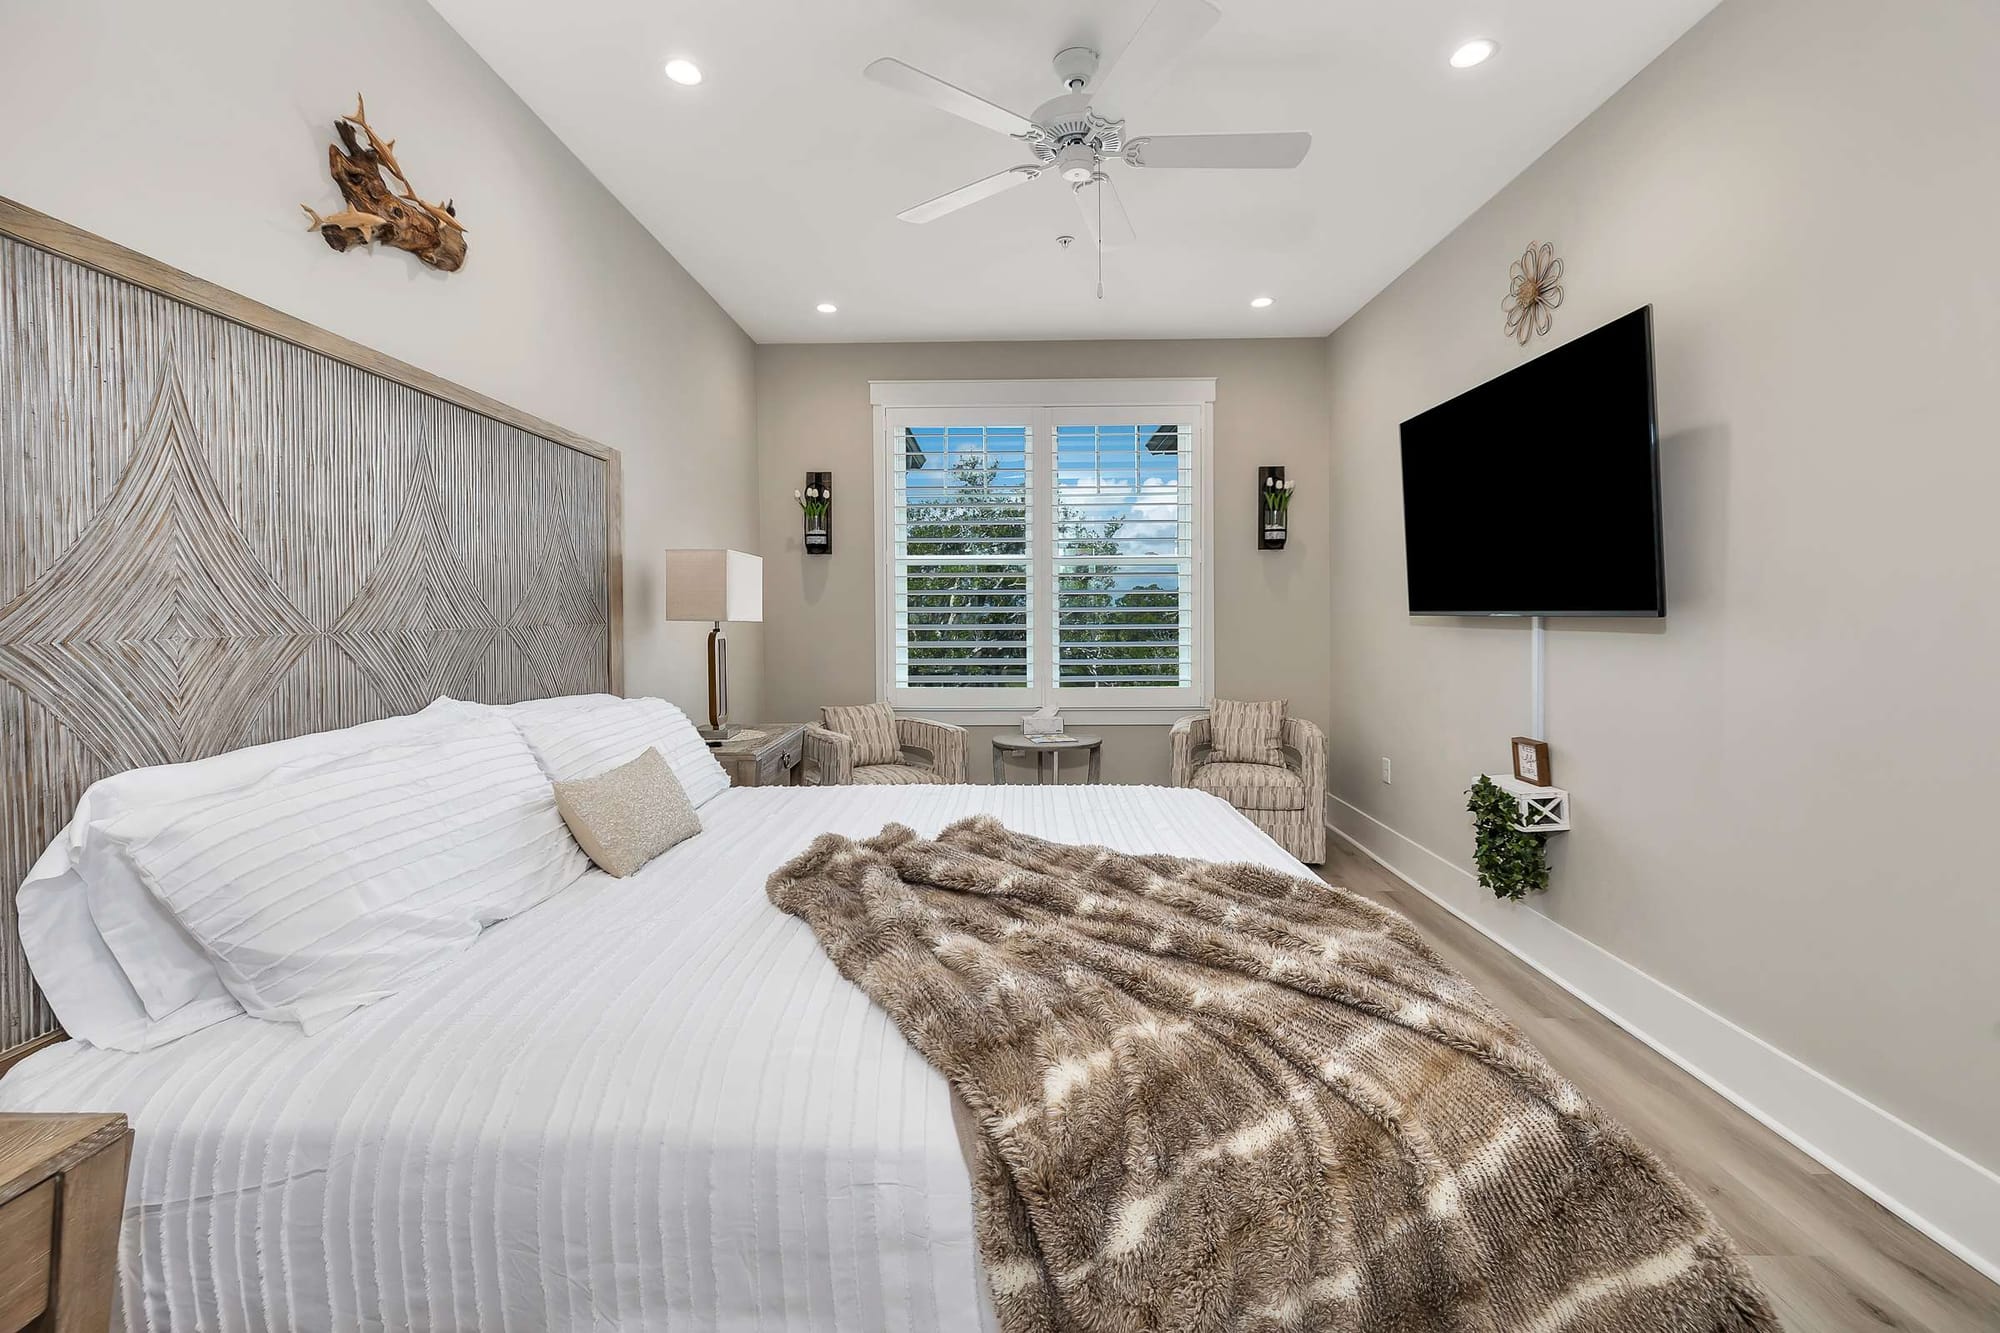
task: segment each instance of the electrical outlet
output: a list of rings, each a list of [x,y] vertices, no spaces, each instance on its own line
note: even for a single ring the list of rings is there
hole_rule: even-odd
[[[1390,757],[1381,757],[1381,781],[1385,784],[1392,784],[1392,767]]]

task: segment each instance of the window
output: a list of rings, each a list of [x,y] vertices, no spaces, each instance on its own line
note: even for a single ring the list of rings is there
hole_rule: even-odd
[[[1206,702],[1209,652],[1206,459],[1213,381],[909,383],[874,385],[884,564],[878,587],[878,654],[883,696],[900,708],[989,716],[1006,722],[1044,703],[1130,721],[1150,711],[1176,717]]]
[[[973,692],[1027,689],[1033,685],[1034,562],[1030,552],[1032,487],[1028,424],[982,421],[977,413],[958,424],[945,424],[945,414],[929,413],[921,423],[898,424],[902,448],[901,468],[891,468],[894,551],[894,684],[898,689],[956,692],[968,703]]]

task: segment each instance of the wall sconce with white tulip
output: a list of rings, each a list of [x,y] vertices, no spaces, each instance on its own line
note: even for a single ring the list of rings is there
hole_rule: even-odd
[[[826,555],[832,552],[830,472],[808,472],[805,489],[793,492],[802,512],[804,528],[804,548],[807,555]]]
[[[1259,468],[1259,533],[1258,546],[1259,550],[1283,550],[1286,544],[1289,527],[1289,510],[1296,487],[1296,481],[1287,481],[1283,466],[1265,466]]]

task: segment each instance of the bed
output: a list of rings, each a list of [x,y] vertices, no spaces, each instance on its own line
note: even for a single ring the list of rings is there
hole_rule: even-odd
[[[1124,787],[732,789],[701,805],[704,830],[621,882],[596,871],[554,898],[489,930],[449,968],[314,1035],[242,1015],[144,1053],[120,1053],[68,1042],[31,1057],[0,1081],[0,1110],[122,1110],[137,1131],[119,1274],[125,1327],[635,1328],[903,1330],[992,1328],[974,1249],[969,1181],[946,1083],[905,1041],[887,1015],[837,974],[807,927],[766,901],[765,878],[823,831],[866,837],[897,820],[926,835],[975,812],[1050,839],[1261,863],[1296,874],[1309,873],[1224,802],[1195,791]]]

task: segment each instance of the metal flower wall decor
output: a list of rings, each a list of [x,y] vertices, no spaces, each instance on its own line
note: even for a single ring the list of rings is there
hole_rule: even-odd
[[[1506,333],[1525,345],[1533,335],[1546,335],[1551,329],[1551,311],[1561,305],[1563,294],[1560,284],[1564,262],[1554,256],[1552,243],[1531,243],[1512,267],[1509,294],[1502,303],[1506,318]]]

